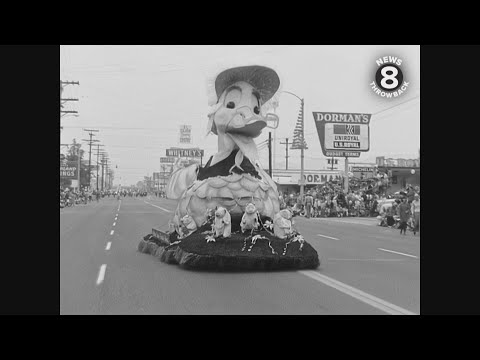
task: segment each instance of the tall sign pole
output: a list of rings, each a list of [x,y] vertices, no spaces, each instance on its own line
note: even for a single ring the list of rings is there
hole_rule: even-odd
[[[345,185],[344,183],[345,190],[345,194],[347,194],[349,190],[349,185],[348,168],[348,157],[345,157]]]
[[[305,147],[304,128],[304,100],[302,97],[301,102],[301,122],[302,126],[301,133],[302,144],[301,149],[301,176],[300,174],[301,179],[300,192],[300,197],[303,205],[304,201],[304,151]]]
[[[80,192],[80,143],[78,146],[77,158],[78,160],[78,188],[77,192]]]

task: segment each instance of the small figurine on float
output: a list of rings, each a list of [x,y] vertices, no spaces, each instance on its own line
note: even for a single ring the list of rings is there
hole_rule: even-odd
[[[205,215],[205,220],[203,224],[201,225],[207,225],[205,224],[212,223],[212,225],[215,218],[215,209],[213,209],[207,208]]]
[[[215,219],[214,223],[215,237],[224,236],[222,237],[227,238],[231,236],[231,217],[229,212],[223,207],[218,207],[215,212]]]
[[[259,224],[258,219],[258,213],[256,208],[254,204],[252,203],[248,203],[245,209],[245,212],[242,217],[240,226],[241,228],[242,233],[243,233],[247,230],[251,230],[253,233],[253,230],[257,230]]]
[[[278,212],[275,216],[273,220],[274,235],[281,239],[285,239],[288,235],[292,234],[293,230],[292,226],[293,224],[292,213],[287,209],[283,209]]]
[[[197,230],[197,227],[195,222],[191,216],[187,214],[181,219],[181,225],[179,228],[179,238],[182,239],[188,236]]]

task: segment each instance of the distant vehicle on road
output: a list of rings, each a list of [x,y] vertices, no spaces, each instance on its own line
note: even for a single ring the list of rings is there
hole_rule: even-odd
[[[391,205],[397,200],[394,198],[390,199],[381,199],[378,201],[377,210],[378,213],[381,213],[382,206],[384,206],[385,210],[393,206]]]

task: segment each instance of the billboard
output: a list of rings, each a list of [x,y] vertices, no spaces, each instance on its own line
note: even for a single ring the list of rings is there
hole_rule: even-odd
[[[350,171],[353,172],[374,172],[375,170],[375,168],[371,166],[352,166]]]
[[[322,149],[323,154],[328,157],[360,157],[360,153],[369,151],[370,143],[370,136],[369,126],[371,114],[357,113],[321,112],[313,112],[313,115]]]
[[[334,174],[320,171],[314,174],[305,174],[304,177],[304,184],[308,185],[321,184],[334,180],[339,181],[341,180],[341,175],[339,175],[339,173]],[[298,179],[298,184],[300,184],[300,182]]]
[[[176,157],[160,157],[160,163],[175,163],[176,159]]]
[[[76,161],[65,161],[60,164],[60,178],[65,179],[78,179],[78,162]]]
[[[191,126],[189,125],[181,125],[180,128],[180,136],[179,140],[180,144],[190,144],[191,142]]]
[[[204,150],[191,148],[169,148],[171,149],[166,149],[166,156],[169,157],[203,157],[204,155]]]
[[[375,176],[375,170],[376,170],[375,166],[371,166],[366,165],[362,166],[351,166],[350,168],[350,172],[352,172],[354,177],[361,178],[361,179],[372,178]]]

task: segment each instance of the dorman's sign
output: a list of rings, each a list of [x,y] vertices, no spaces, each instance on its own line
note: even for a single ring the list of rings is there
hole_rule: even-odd
[[[328,157],[359,157],[361,152],[365,152],[369,151],[370,144],[369,131],[369,126],[371,114],[355,113],[321,112],[313,112],[314,119],[322,149],[324,155]]]

